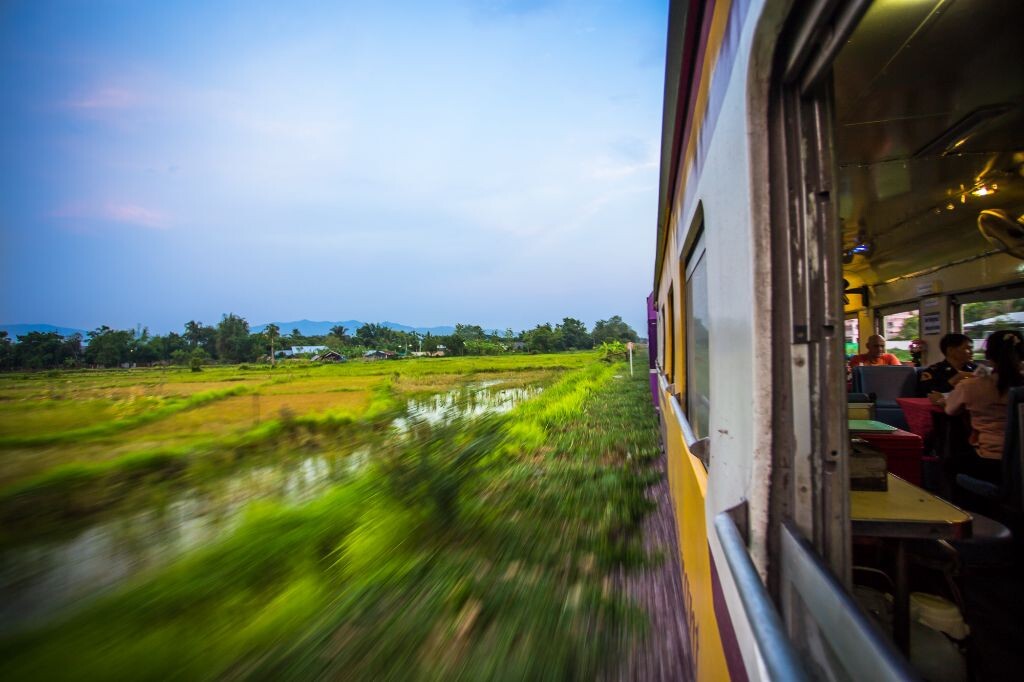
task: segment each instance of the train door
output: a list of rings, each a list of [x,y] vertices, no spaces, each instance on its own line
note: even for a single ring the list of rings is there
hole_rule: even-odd
[[[851,584],[851,533],[844,358],[850,328],[843,304],[851,280],[873,301],[858,314],[861,338],[867,323],[889,338],[899,358],[934,319],[976,330],[979,339],[983,324],[1016,324],[1020,287],[1024,199],[1024,62],[1020,57],[1019,27],[1024,24],[1024,3],[1014,0],[969,3],[946,0],[855,0],[845,3],[823,0],[797,3],[778,40],[769,111],[772,218],[772,286],[781,309],[773,318],[774,386],[779,400],[773,415],[773,544],[777,560],[769,572],[790,637],[826,678],[894,678],[908,672],[889,644],[845,624],[836,603],[847,603]],[[810,579],[814,567],[827,567],[829,576]],[[1005,296],[980,290],[987,284],[999,285]],[[970,305],[992,303],[986,311]]]

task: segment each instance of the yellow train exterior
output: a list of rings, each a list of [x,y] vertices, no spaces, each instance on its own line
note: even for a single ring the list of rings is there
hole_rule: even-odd
[[[1024,26],[1023,2],[991,0],[984,9],[945,0],[677,0],[670,7],[653,305],[657,322],[654,376],[678,529],[693,679],[907,679],[915,675],[901,655],[867,623],[851,599],[851,530],[848,485],[844,343],[851,332],[860,344],[890,317],[912,310],[920,317],[926,363],[939,359],[938,337],[962,327],[957,305],[983,298],[1024,298],[1022,250],[1011,221],[1024,212],[1023,60],[1006,61],[995,76],[961,64],[946,70],[945,93],[919,64],[954,59],[956,49],[986,51],[994,59],[1010,58],[1018,43],[999,25]],[[1000,210],[1012,224],[995,239],[977,229],[979,211]],[[977,192],[998,184],[993,203]],[[970,85],[980,77],[988,90]]]

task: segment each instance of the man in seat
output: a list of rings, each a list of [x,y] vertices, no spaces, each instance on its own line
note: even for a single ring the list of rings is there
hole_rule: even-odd
[[[973,362],[973,341],[964,334],[956,333],[949,333],[941,338],[940,347],[945,359],[928,367],[920,373],[918,389],[921,397],[930,397],[936,402],[931,393],[949,393],[962,380],[971,376],[977,367]]]
[[[852,357],[849,362],[849,367],[851,368],[858,366],[881,366],[885,365],[898,366],[902,364],[895,355],[889,353],[885,353],[885,339],[879,335],[872,335],[867,340],[867,353],[859,354]]]

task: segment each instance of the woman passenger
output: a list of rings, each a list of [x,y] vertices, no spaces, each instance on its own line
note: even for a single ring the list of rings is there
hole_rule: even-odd
[[[948,333],[940,341],[940,347],[945,359],[928,367],[920,373],[918,388],[920,395],[929,397],[932,392],[949,393],[963,379],[969,377],[977,369],[973,361],[973,342],[968,336],[958,333]]]
[[[945,412],[952,416],[964,409],[970,414],[973,431],[970,442],[976,447],[976,456],[966,462],[965,472],[975,477],[998,483],[1001,477],[1001,461],[1005,435],[1007,411],[1007,394],[1010,388],[1024,385],[1024,377],[1021,373],[1021,364],[1024,359],[1024,342],[1018,332],[1007,330],[999,330],[990,335],[985,344],[985,356],[990,365],[978,368],[973,377],[959,382],[945,400]]]

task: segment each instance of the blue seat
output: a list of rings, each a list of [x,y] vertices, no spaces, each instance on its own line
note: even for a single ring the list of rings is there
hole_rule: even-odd
[[[917,396],[917,368],[909,366],[859,366],[852,369],[852,392],[869,394],[875,400],[875,412],[877,420],[905,430],[909,428],[902,411],[895,398]]]

